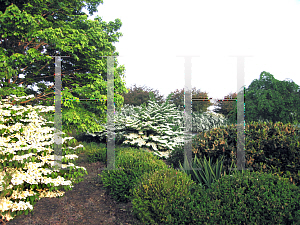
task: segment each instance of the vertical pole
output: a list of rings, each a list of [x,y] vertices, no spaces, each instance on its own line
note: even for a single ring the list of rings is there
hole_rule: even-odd
[[[54,133],[54,163],[53,168],[56,170],[61,170],[62,168],[62,136],[61,138],[62,130],[62,124],[61,103],[61,57],[71,57],[69,56],[53,56],[51,57],[55,57],[55,112],[54,125],[56,133]]]
[[[185,75],[184,97],[184,122],[185,126],[184,145],[184,170],[201,170],[201,168],[192,168],[192,115],[191,117],[192,111],[192,96],[191,89],[192,91],[191,84],[191,69],[192,65],[191,61],[191,57],[200,57],[198,56],[176,56],[179,57],[185,57],[185,71],[184,69]]]
[[[62,131],[62,126],[61,105],[61,64],[60,57],[56,57],[55,60],[55,117],[54,119],[55,129],[57,132],[54,136],[55,143],[54,144],[54,167],[56,170],[59,164],[60,166],[60,170],[62,166],[62,138],[60,135]]]
[[[250,56],[231,56],[233,57],[237,57],[237,94],[238,92],[237,99],[237,170],[246,170],[245,167],[245,112],[244,91],[244,75],[245,77],[244,68],[244,57],[252,57]],[[247,170],[252,170],[252,168],[247,168]],[[233,170],[235,169],[234,167]]]
[[[115,147],[114,116],[115,112],[114,93],[114,58],[115,57],[111,56],[107,58],[107,169],[110,170],[114,170],[115,168]]]
[[[244,116],[245,112],[244,113],[245,108],[244,97],[244,75],[245,77],[244,68],[244,57],[238,57],[237,60],[237,94],[238,92],[237,99],[237,166],[238,170],[245,170],[245,120]]]
[[[185,77],[184,98],[184,110],[185,116],[184,121],[185,127],[184,148],[184,165],[187,165],[188,167],[184,169],[191,170],[192,164],[192,145],[191,141],[192,125],[192,120],[191,116],[192,110],[192,96],[191,89],[192,91],[191,82],[191,69],[192,65],[191,61],[191,57],[186,57],[185,60]]]
[[[238,56],[237,71],[237,91],[238,95],[237,100],[237,156],[238,166],[237,170],[245,170],[245,122],[244,117],[245,113],[244,92],[244,57],[248,56]],[[184,117],[185,125],[184,152],[184,154],[187,158],[189,167],[191,165],[192,159],[191,136],[187,134],[192,131],[191,122],[191,111],[192,106],[191,89],[191,68],[192,64],[191,61],[191,57],[200,57],[198,56],[182,56],[185,57],[185,86],[184,88],[185,92],[184,103],[185,104],[191,101],[191,108],[187,107],[184,105],[185,109],[185,119]],[[192,168],[195,170],[198,170],[202,168]],[[191,169],[191,167],[183,169]],[[252,170],[252,168],[248,168],[246,169]],[[186,158],[184,162],[186,165]],[[231,169],[235,171],[235,168]]]
[[[107,168],[100,170],[115,170],[115,144],[114,121],[115,108],[114,97],[114,56],[101,56],[103,57],[107,57],[107,164]],[[57,57],[55,63],[55,91],[56,89],[55,96],[55,117],[54,121],[55,125],[55,128],[58,132],[54,134],[54,138],[55,142],[54,147],[54,160],[56,159],[61,162],[62,156],[62,137],[57,135],[62,133],[62,125],[61,102],[61,65],[60,58],[65,56],[52,56]],[[56,164],[56,161],[54,161],[54,168],[62,170],[62,163]],[[79,99],[82,100],[92,100],[90,99]],[[92,99],[96,101],[100,99]],[[68,55],[64,57],[69,57]]]

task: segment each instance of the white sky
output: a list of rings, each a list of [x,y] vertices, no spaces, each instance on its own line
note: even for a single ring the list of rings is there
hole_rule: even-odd
[[[118,59],[119,65],[125,65],[125,75],[126,87],[131,88],[135,83],[137,87],[153,88],[166,98],[168,94],[176,90],[184,88],[185,83],[184,74],[184,58],[175,56],[184,55],[197,55],[201,56],[192,59],[192,87],[208,93],[208,98],[219,99],[237,91],[237,58],[228,56],[237,55],[249,55],[245,59],[245,84],[247,88],[254,79],[259,79],[259,75],[263,71],[269,72],[278,80],[292,79],[296,84],[300,85],[300,34],[299,29],[300,13],[300,0],[235,0],[219,1],[189,0],[185,1],[155,0],[149,1],[127,0],[104,0],[104,4],[98,5],[98,12],[87,18],[92,20],[98,15],[107,23],[119,18],[123,24],[119,32],[123,33],[118,42],[113,43],[120,55]],[[88,14],[88,10],[82,10]],[[209,110],[214,109],[213,105]]]

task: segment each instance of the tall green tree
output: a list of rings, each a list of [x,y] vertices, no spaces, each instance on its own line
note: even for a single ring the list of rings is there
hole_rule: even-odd
[[[286,117],[286,121],[292,122],[291,123],[297,120],[300,122],[299,118],[300,114],[300,88],[296,83],[292,81],[285,80],[283,81],[279,81],[277,84],[278,89],[283,91],[286,96],[284,99],[281,97],[282,100],[284,105],[279,104],[279,110],[283,108],[287,110],[281,115]],[[281,113],[283,112],[278,112]]]
[[[119,55],[112,43],[117,42],[122,33],[114,33],[123,25],[119,19],[108,24],[98,17],[92,21],[87,19],[87,15],[79,11],[86,5],[80,0],[69,1],[65,0],[30,0],[22,6],[22,12],[15,4],[7,5],[5,11],[0,13],[0,22],[1,26],[0,35],[1,40],[0,49],[0,79],[4,79],[3,86],[0,90],[1,98],[14,94],[18,97],[34,93],[35,101],[25,100],[20,103],[22,105],[27,104],[54,105],[55,89],[54,85],[47,86],[41,82],[54,82],[55,59],[49,55],[72,56],[63,58],[61,65],[62,99],[103,99],[103,101],[62,101],[62,119],[63,131],[76,129],[77,133],[101,131],[105,128],[95,121],[106,123],[107,97],[107,58],[101,56]],[[122,107],[124,100],[121,94],[129,92],[125,86],[125,81],[121,78],[125,69],[123,65],[118,67],[117,59],[115,58],[114,67],[114,90],[116,107]],[[103,1],[87,0],[88,8],[90,16],[97,11],[97,6]],[[38,87],[37,92],[27,87],[36,83]],[[24,73],[25,77],[19,79],[18,74]],[[52,113],[52,121],[54,121],[54,113]],[[40,53],[46,48],[46,53]],[[23,87],[17,87],[20,83]],[[9,82],[12,77],[13,82]]]
[[[50,45],[44,45],[39,38],[33,38],[33,40],[27,44],[21,41],[23,40],[17,38],[17,35],[9,38],[2,40],[2,45],[6,51],[11,48],[7,46],[13,47],[15,51],[11,51],[10,56],[15,53],[27,54],[27,50],[29,49],[29,46],[37,46],[33,47],[42,53],[42,50],[46,50],[45,46],[47,47]],[[58,22],[60,18],[67,18],[64,13],[64,8],[57,10],[52,8],[52,4],[46,1],[47,10],[41,12],[42,16],[48,20],[52,22]],[[15,5],[22,11],[27,8],[26,5],[33,1],[25,0],[27,1],[13,0],[0,0],[1,4],[0,5],[0,9],[3,14],[7,7],[13,4]],[[25,92],[27,94],[33,94],[37,93],[31,88],[33,87],[28,88],[28,85],[30,82],[28,75],[27,78],[24,78],[21,84],[26,87]],[[39,90],[43,92],[47,87],[41,83],[41,79],[38,77],[31,77],[35,81],[35,85],[37,81]],[[78,10],[72,7],[71,3],[65,3],[73,10],[72,14],[75,15],[87,15],[82,12],[78,12]],[[28,65],[25,65],[25,69],[26,74],[34,73]],[[51,51],[53,52],[47,55],[60,55],[55,52]],[[77,6],[81,9],[84,4],[81,4]],[[10,79],[5,79],[5,82],[10,83]],[[19,81],[15,82],[16,78],[14,76],[14,83],[19,83]],[[64,73],[66,69],[64,64],[63,65]],[[39,68],[46,66],[41,64]],[[90,8],[93,8],[93,6],[89,5]],[[37,68],[36,64],[32,65]],[[50,77],[51,82],[53,77]],[[38,60],[37,63],[41,63]],[[3,87],[8,85],[2,85]],[[3,98],[7,96],[2,96]],[[70,19],[66,19],[67,21]],[[53,61],[55,60],[53,57]],[[4,32],[4,30],[1,31]]]
[[[300,105],[300,89],[298,85],[293,82],[283,81],[276,80],[273,75],[267,72],[263,71],[260,75],[260,80],[255,79],[249,86],[245,91],[245,122],[262,120],[263,121],[272,121],[273,123],[278,122],[288,123],[288,122],[292,123],[296,121],[300,121],[299,113]],[[231,113],[231,117],[232,121],[236,121],[236,105],[234,109]]]
[[[184,111],[184,89],[178,90],[177,88],[176,91],[170,93],[174,95],[170,98],[170,103],[174,103],[177,108],[179,107],[179,110]],[[198,101],[194,100],[193,102],[192,100],[192,112],[203,113],[207,111],[208,107],[209,107],[215,104],[208,102],[210,101]],[[199,91],[201,90],[196,90],[195,86],[191,91],[192,93],[192,98],[203,99],[208,99],[208,93]]]

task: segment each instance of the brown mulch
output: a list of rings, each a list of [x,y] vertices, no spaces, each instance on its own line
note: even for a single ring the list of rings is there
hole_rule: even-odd
[[[73,190],[65,191],[63,198],[42,198],[38,200],[31,213],[27,214],[28,215],[23,214],[5,223],[0,222],[1,225],[30,225],[57,225],[86,224],[97,225],[101,224],[106,225],[134,225],[142,224],[132,213],[132,206],[131,202],[123,203],[118,202],[109,195],[109,191],[104,188],[102,183],[96,180],[98,176],[103,171],[99,168],[105,168],[106,164],[102,162],[88,163],[84,154],[78,154],[79,158],[74,164],[85,167],[87,169],[88,175],[85,174],[84,180],[77,184],[73,184],[74,186]]]

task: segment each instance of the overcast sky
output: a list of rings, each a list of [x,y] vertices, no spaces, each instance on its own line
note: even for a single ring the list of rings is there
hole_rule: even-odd
[[[197,55],[201,57],[192,58],[192,87],[208,93],[208,98],[219,99],[237,91],[237,58],[228,56],[237,55],[249,55],[245,59],[245,83],[246,87],[264,71],[271,73],[278,80],[284,80],[288,78],[300,86],[300,34],[299,30],[300,16],[300,0],[226,0],[211,1],[197,0],[178,1],[162,0],[143,1],[133,0],[104,0],[104,3],[98,6],[98,12],[87,18],[92,20],[98,15],[106,22],[113,21],[119,17],[123,25],[118,32],[124,33],[118,42],[114,44],[121,57],[118,58],[119,65],[125,65],[125,75],[126,87],[130,89],[135,83],[137,87],[144,86],[156,90],[166,98],[168,94],[178,89],[183,89],[185,84],[184,73],[184,58],[175,56],[184,55]],[[82,10],[88,14],[88,10]],[[209,110],[215,108],[210,106]]]

